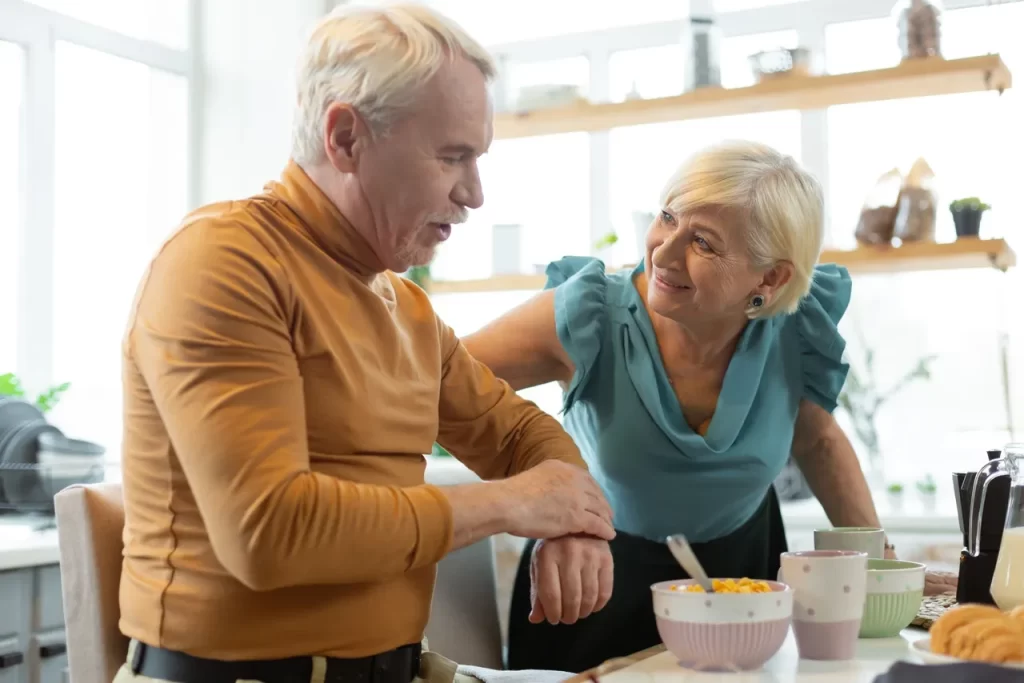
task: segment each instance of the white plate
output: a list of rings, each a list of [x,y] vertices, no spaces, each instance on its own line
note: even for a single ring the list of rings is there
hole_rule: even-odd
[[[946,655],[931,652],[930,647],[930,638],[927,637],[916,640],[911,644],[911,648],[918,657],[924,662],[928,664],[952,664],[970,661]],[[1013,662],[1009,663],[997,664],[1006,668],[1019,669],[1024,670],[1024,663]]]

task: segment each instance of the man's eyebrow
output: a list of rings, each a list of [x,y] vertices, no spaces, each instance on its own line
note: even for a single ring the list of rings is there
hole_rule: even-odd
[[[474,147],[464,144],[452,144],[450,145],[445,145],[442,149],[443,152],[448,153],[453,153],[459,156],[477,157],[483,153],[477,151]]]

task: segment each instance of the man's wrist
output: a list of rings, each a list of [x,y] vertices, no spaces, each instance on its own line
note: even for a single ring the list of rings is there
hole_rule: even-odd
[[[464,547],[484,538],[507,531],[510,526],[509,520],[512,513],[512,496],[505,485],[505,481],[474,483],[442,488],[452,509],[453,531],[453,549]]]

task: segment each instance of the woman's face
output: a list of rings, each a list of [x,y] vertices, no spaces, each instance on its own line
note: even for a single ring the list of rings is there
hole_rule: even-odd
[[[745,242],[743,213],[735,209],[710,207],[676,214],[666,208],[659,213],[649,229],[646,240],[645,270],[648,277],[648,304],[654,312],[671,319],[693,321],[695,316],[705,317],[708,321],[744,317],[752,296],[763,291],[763,273],[752,269]]]

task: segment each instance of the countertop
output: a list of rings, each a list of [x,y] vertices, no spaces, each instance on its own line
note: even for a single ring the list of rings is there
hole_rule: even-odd
[[[7,513],[0,515],[0,571],[40,565],[56,564],[59,560],[57,530],[52,516],[43,515]]]
[[[58,563],[57,535],[52,516],[32,514],[0,513],[0,571],[23,567]],[[902,506],[894,507],[885,496],[876,497],[876,505],[884,527],[891,532],[912,533],[939,533],[958,534],[957,514],[952,496],[937,496],[934,508],[924,505],[915,492],[907,493]],[[827,517],[816,499],[783,503],[782,510],[787,531],[802,532],[828,526]],[[472,481],[477,477],[456,459],[428,457],[428,480],[444,485]]]
[[[681,669],[670,653],[662,652],[618,671],[601,676],[601,683],[699,683],[725,680],[731,683],[779,683],[792,681],[796,683],[870,683],[876,676],[887,671],[895,661],[903,660],[918,664],[922,663],[910,649],[911,642],[927,636],[927,632],[914,628],[903,630],[900,637],[884,639],[859,639],[856,659],[843,662],[819,662],[799,659],[792,630],[781,649],[760,671],[736,674],[695,672]]]

